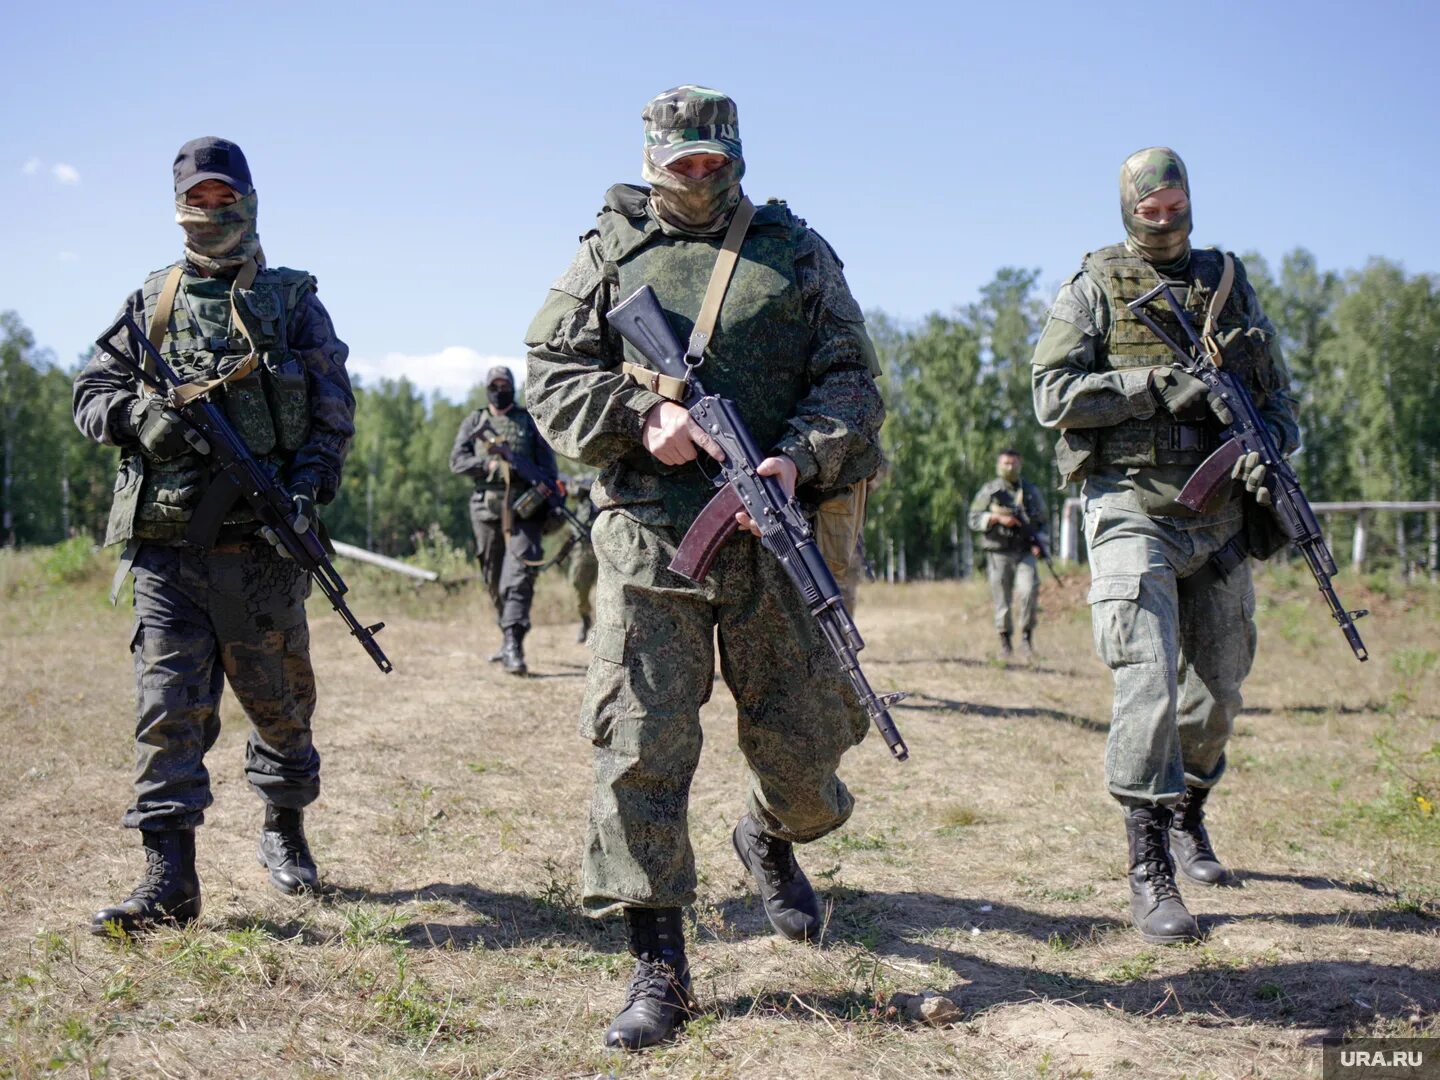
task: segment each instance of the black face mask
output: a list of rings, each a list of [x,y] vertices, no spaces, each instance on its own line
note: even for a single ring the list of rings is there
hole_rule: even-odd
[[[514,401],[514,391],[512,387],[506,386],[487,388],[487,397],[489,404],[497,409],[503,410],[510,407]]]

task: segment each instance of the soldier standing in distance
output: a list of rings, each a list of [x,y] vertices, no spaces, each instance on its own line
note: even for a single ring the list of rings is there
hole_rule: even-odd
[[[471,413],[460,425],[450,459],[451,472],[474,478],[475,488],[469,503],[481,572],[502,632],[502,648],[489,657],[491,662],[502,662],[505,672],[522,677],[528,673],[522,642],[529,631],[535,579],[543,559],[542,537],[549,510],[543,499],[551,492],[557,472],[553,452],[537,430],[531,414],[515,403],[514,377],[508,367],[495,366],[486,374],[487,405]],[[538,465],[551,479],[550,483],[533,487],[486,446],[485,438],[507,444],[514,455]]]
[[[972,501],[969,516],[970,529],[981,534],[981,547],[986,552],[987,574],[991,590],[1001,657],[1008,659],[1013,653],[1012,642],[1013,630],[1012,609],[1018,609],[1022,635],[1022,648],[1026,657],[1034,657],[1033,634],[1036,623],[1039,579],[1036,558],[1042,554],[1048,511],[1040,490],[1021,477],[1022,465],[1018,450],[1005,449],[997,456],[996,477],[984,484]],[[1025,526],[1033,527],[1041,543],[1036,543],[1026,537]]]
[[[1106,754],[1107,785],[1125,809],[1133,919],[1146,941],[1173,942],[1196,938],[1199,932],[1176,887],[1175,863],[1190,881],[1218,885],[1231,879],[1211,846],[1203,821],[1206,798],[1225,770],[1225,750],[1257,644],[1245,522],[1267,513],[1264,468],[1240,459],[1236,482],[1220,502],[1197,514],[1174,501],[1188,477],[1213,449],[1232,418],[1224,403],[1210,395],[1204,383],[1174,367],[1170,353],[1126,306],[1163,280],[1173,281],[1198,331],[1211,310],[1226,367],[1242,375],[1283,454],[1298,445],[1298,431],[1279,345],[1238,260],[1233,260],[1233,281],[1225,272],[1226,256],[1216,250],[1192,251],[1190,192],[1186,167],[1172,149],[1157,147],[1136,152],[1122,166],[1119,190],[1127,240],[1086,255],[1082,268],[1059,292],[1033,358],[1033,397],[1039,422],[1061,431],[1056,461],[1066,483],[1084,480],[1085,526],[1092,576],[1089,595],[1096,649],[1114,675],[1115,697]],[[1177,342],[1186,340],[1174,316],[1160,304],[1149,309]]]
[[[636,966],[623,1007],[606,1034],[607,1045],[635,1050],[670,1038],[693,1008],[680,909],[695,901],[696,872],[686,824],[689,789],[702,744],[698,712],[711,693],[717,626],[722,674],[737,700],[739,741],[749,769],[749,808],[732,835],[737,852],[757,883],[766,914],[780,934],[812,940],[819,930],[819,902],[794,857],[792,844],[813,841],[844,824],[854,800],[835,772],[842,754],[865,736],[868,720],[781,564],[744,528],[724,546],[707,580],[695,586],[666,568],[685,532],[714,491],[696,459],[719,452],[685,409],[622,372],[622,344],[605,313],[643,284],[653,286],[681,341],[688,337],[728,225],[742,198],[743,159],[734,102],[716,91],[686,85],[661,94],[645,107],[644,178],[650,186],[613,186],[570,268],[556,281],[529,329],[529,399],[542,429],[561,453],[602,470],[591,493],[600,511],[592,533],[599,569],[593,651],[580,727],[594,745],[595,782],[582,875],[582,903],[594,917],[623,911]],[[759,471],[816,503],[875,472],[883,405],[875,381],[875,354],[836,257],[826,242],[779,201],[760,207],[747,233],[704,364],[706,388],[732,399],[768,456]]]
[[[204,448],[163,401],[146,391],[131,372],[98,350],[74,381],[74,418],[87,438],[121,447],[120,470],[105,543],[126,543],[116,588],[127,568],[134,574],[135,625],[131,645],[137,680],[136,793],[123,825],[140,830],[147,859],[146,875],[128,899],[95,914],[91,928],[103,934],[111,923],[131,932],[164,920],[184,924],[199,915],[201,900],[195,865],[195,832],[212,800],[204,756],[219,735],[219,701],[227,678],[252,724],[245,755],[245,775],[266,806],[258,854],[274,885],[286,894],[312,890],[319,877],[303,831],[303,809],[318,796],[320,759],[310,736],[316,696],[304,602],[310,588],[309,576],[262,537],[246,503],[236,502],[212,549],[185,544],[187,526],[211,480]],[[207,136],[184,144],[173,163],[176,218],[186,234],[183,258],[151,275],[124,305],[182,379],[224,381],[210,393],[255,455],[292,493],[298,532],[318,523],[315,506],[333,499],[353,434],[354,401],[346,371],[347,347],[338,338],[309,273],[267,266],[256,229],[257,198],[245,156],[234,142]],[[130,340],[127,352],[139,365],[143,350]]]

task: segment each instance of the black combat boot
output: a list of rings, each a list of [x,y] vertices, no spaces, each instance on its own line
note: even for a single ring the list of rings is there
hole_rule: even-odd
[[[576,638],[577,643],[584,644],[587,642],[592,623],[590,616],[582,616]]]
[[[606,1031],[605,1045],[614,1049],[638,1050],[667,1041],[679,1031],[695,1010],[695,1004],[690,992],[690,975],[684,949],[682,914],[679,908],[654,909],[626,907],[624,913],[631,953],[638,960],[627,990],[624,1006]]]
[[[502,661],[504,672],[522,677],[528,674],[523,648],[523,641],[527,628],[519,626],[511,626],[503,629]]]
[[[1125,816],[1129,853],[1129,876],[1132,918],[1145,942],[1167,944],[1199,939],[1198,924],[1186,908],[1175,883],[1174,868],[1167,842],[1173,812],[1168,807],[1143,805],[1128,808]]]
[[[820,928],[819,902],[813,889],[794,856],[792,843],[764,834],[758,821],[748,814],[741,818],[731,837],[737,854],[756,882],[765,912],[775,930],[791,940],[804,941],[818,939]]]
[[[303,829],[303,809],[273,806],[267,803],[258,851],[258,861],[268,869],[271,883],[282,892],[293,895],[314,890],[318,883],[318,869],[309,849]]]
[[[1204,821],[1204,804],[1210,792],[1209,788],[1187,786],[1186,791],[1174,809],[1174,817],[1170,832],[1170,845],[1175,863],[1186,876],[1197,882],[1214,886],[1227,885],[1233,883],[1233,875],[1218,859],[1212,847]]]
[[[1000,650],[1000,657],[1007,660],[1013,656],[1013,650],[1011,640],[1011,634],[1008,632],[999,632]]]
[[[163,923],[185,925],[196,919],[201,911],[200,887],[195,867],[195,834],[193,829],[159,831],[141,830],[146,860],[145,875],[128,898],[117,905],[101,909],[91,918],[91,931],[97,934],[107,934],[112,923],[130,934]]]

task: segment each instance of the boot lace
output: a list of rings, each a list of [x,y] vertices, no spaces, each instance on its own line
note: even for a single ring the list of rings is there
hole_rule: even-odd
[[[798,865],[793,853],[793,845],[789,842],[761,833],[756,840],[761,866],[769,877],[782,884],[791,882],[798,871]]]
[[[162,854],[155,850],[147,848],[145,852],[146,860],[145,876],[135,887],[128,899],[152,903],[157,899],[163,890],[166,881],[165,862]]]
[[[627,989],[625,1004],[626,1009],[643,998],[664,1002],[672,998],[683,1005],[685,997],[680,979],[674,966],[670,962],[640,959]]]
[[[1163,831],[1157,829],[1156,833],[1147,832],[1142,834],[1136,860],[1143,868],[1143,875],[1152,898],[1157,903],[1169,900],[1181,900],[1180,894],[1174,878],[1173,865],[1165,845]]]

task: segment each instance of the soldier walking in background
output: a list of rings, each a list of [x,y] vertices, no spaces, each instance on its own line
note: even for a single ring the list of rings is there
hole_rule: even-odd
[[[1207,322],[1228,370],[1243,378],[1282,454],[1292,453],[1299,439],[1286,372],[1275,334],[1238,260],[1217,250],[1192,251],[1190,191],[1185,165],[1171,149],[1159,147],[1136,152],[1122,166],[1119,190],[1127,240],[1087,254],[1081,269],[1059,292],[1033,357],[1033,396],[1039,422],[1061,431],[1056,460],[1066,483],[1084,480],[1085,527],[1092,577],[1089,595],[1096,648],[1113,673],[1115,696],[1106,754],[1107,787],[1125,809],[1133,919],[1147,941],[1172,942],[1195,938],[1199,931],[1176,886],[1176,862],[1188,881],[1219,885],[1231,877],[1213,850],[1203,821],[1205,801],[1225,770],[1225,751],[1255,652],[1254,596],[1249,565],[1248,527],[1268,515],[1264,468],[1241,458],[1235,482],[1221,499],[1197,514],[1175,501],[1184,483],[1218,443],[1232,416],[1202,381],[1175,367],[1167,347],[1126,307],[1163,280],[1172,282],[1197,330]],[[1169,309],[1151,308],[1155,318],[1176,341],[1186,338]]]
[[[132,932],[162,921],[186,923],[198,916],[202,899],[195,864],[195,831],[212,799],[204,757],[218,736],[220,699],[227,678],[253,726],[245,750],[245,775],[266,806],[258,854],[274,885],[287,894],[314,889],[319,875],[303,831],[304,808],[318,796],[320,759],[310,736],[316,697],[304,603],[310,587],[308,575],[263,538],[246,503],[236,502],[211,549],[185,543],[187,527],[212,481],[206,446],[124,366],[98,350],[74,380],[74,422],[88,438],[121,448],[120,470],[105,543],[125,543],[116,590],[128,569],[134,576],[135,628],[131,643],[137,682],[136,793],[123,825],[140,830],[147,860],[145,876],[126,900],[95,913],[91,928],[103,934],[113,925]],[[318,525],[315,506],[333,499],[353,433],[354,402],[345,366],[347,355],[308,273],[267,266],[256,228],[257,199],[246,158],[235,143],[207,136],[184,144],[173,163],[176,219],[186,234],[183,258],[152,273],[123,306],[182,378],[204,384],[254,454],[292,493],[297,532]],[[143,365],[142,347],[130,340],[128,356]]]
[[[595,782],[582,875],[582,903],[593,916],[623,912],[636,967],[622,1008],[606,1034],[607,1045],[635,1050],[670,1038],[693,1009],[681,911],[695,900],[697,881],[687,822],[688,795],[702,745],[698,711],[712,691],[717,627],[722,675],[737,699],[739,742],[749,769],[749,807],[732,838],[774,928],[791,939],[812,940],[819,931],[819,903],[792,850],[843,825],[854,800],[835,772],[842,754],[864,737],[868,719],[781,564],[744,528],[723,546],[708,577],[698,585],[667,569],[682,536],[715,491],[696,459],[719,449],[607,324],[606,313],[644,284],[652,286],[681,341],[691,333],[733,216],[752,209],[739,186],[745,169],[734,102],[715,91],[687,85],[661,94],[646,106],[643,175],[650,186],[615,185],[570,268],[556,281],[529,329],[528,397],[542,430],[562,454],[602,470],[591,495],[600,511],[591,534],[599,567],[593,653],[580,725],[595,747]],[[765,454],[758,471],[817,504],[876,472],[883,404],[876,385],[874,350],[833,250],[781,202],[761,206],[737,243],[738,255],[704,358],[706,388],[732,400]]]
[[[1039,584],[1037,560],[1044,550],[1047,508],[1039,488],[1021,478],[1022,464],[1018,450],[1005,449],[997,456],[996,477],[983,485],[972,501],[969,516],[970,528],[981,535],[980,544],[985,553],[1001,657],[1007,659],[1013,654],[1013,610],[1018,610],[1024,656],[1034,656],[1033,635],[1037,617]]]
[[[502,663],[506,672],[521,677],[528,673],[523,646],[529,627],[535,580],[543,558],[542,537],[550,511],[546,501],[557,474],[553,452],[541,436],[530,413],[516,404],[514,378],[508,367],[495,366],[486,374],[487,405],[471,413],[460,425],[449,461],[452,473],[472,477],[476,486],[469,505],[482,577],[493,604],[502,636],[502,645],[488,660]],[[551,477],[550,483],[533,487],[488,446],[491,442],[506,444],[514,455],[529,460]]]

